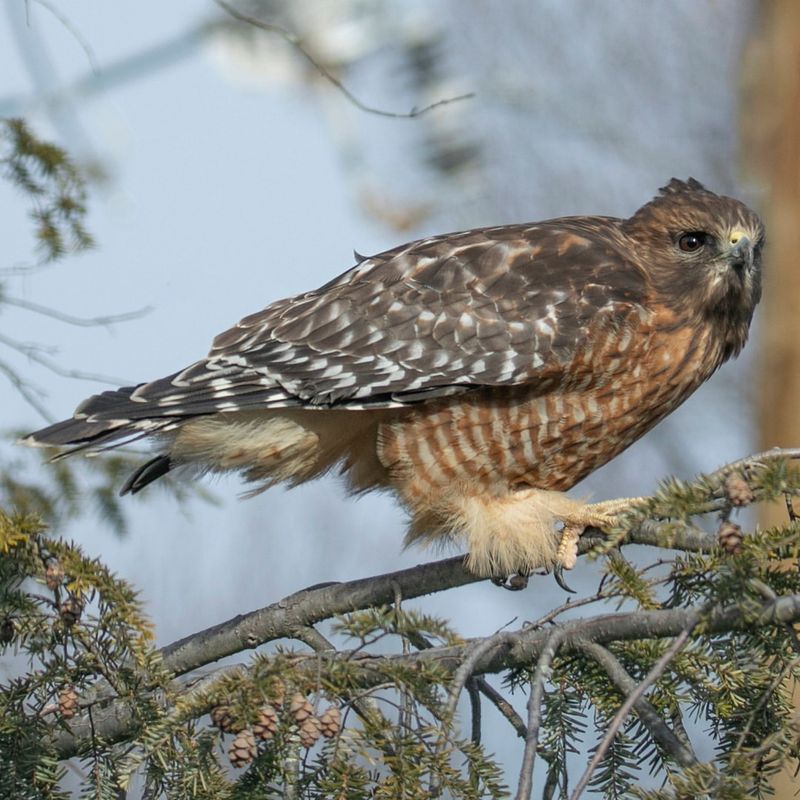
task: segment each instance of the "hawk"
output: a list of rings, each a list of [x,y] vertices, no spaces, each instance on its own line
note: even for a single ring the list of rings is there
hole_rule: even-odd
[[[353,492],[392,489],[410,514],[407,542],[461,541],[468,547],[468,566],[478,574],[495,576],[574,563],[570,543],[586,525],[608,526],[620,506],[614,503],[587,505],[566,496],[565,491],[634,442],[680,404],[724,362],[742,350],[759,296],[764,228],[758,216],[739,201],[710,192],[696,180],[672,180],[629,218],[578,216],[471,230],[422,239],[370,257],[318,289],[270,304],[216,337],[208,356],[165,378],[91,396],[68,419],[26,436],[23,443],[96,451],[150,436],[160,452],[128,478],[121,492],[137,492],[175,467],[192,464],[210,472],[237,471],[259,491],[279,482],[297,485],[339,466]]]

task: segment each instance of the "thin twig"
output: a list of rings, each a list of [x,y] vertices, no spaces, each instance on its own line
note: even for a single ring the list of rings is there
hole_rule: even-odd
[[[121,322],[139,318],[152,311],[152,306],[146,306],[140,309],[113,315],[108,315],[86,318],[71,315],[53,308],[19,298],[3,295],[0,299],[0,303],[11,305],[40,314],[74,326],[85,327],[105,327]]]
[[[85,54],[91,70],[96,74],[100,73],[100,68],[95,56],[93,49],[86,38],[68,17],[67,17],[47,0],[32,0],[52,14],[73,37]]]
[[[531,681],[531,688],[528,706],[528,715],[527,732],[519,780],[515,800],[529,800],[532,790],[533,772],[538,745],[538,738],[541,725],[541,709],[544,693],[545,683],[550,674],[552,662],[560,645],[564,638],[564,629],[555,629],[548,637],[540,653],[534,675]]]
[[[527,734],[527,727],[522,718],[508,701],[493,687],[482,677],[477,677],[473,679],[479,690],[497,709],[508,721],[516,731],[518,737],[526,740]]]
[[[413,108],[407,112],[391,112],[365,104],[360,100],[334,75],[304,47],[299,37],[279,25],[262,21],[236,9],[224,0],[214,0],[216,4],[232,17],[240,21],[277,35],[291,46],[326,80],[338,89],[348,101],[361,111],[383,117],[399,119],[411,119],[419,117],[436,108],[472,98],[476,95],[471,92],[439,100],[419,108]]]
[[[52,423],[55,419],[41,402],[38,398],[44,394],[40,389],[22,379],[12,367],[4,362],[0,361],[0,372],[4,374],[12,385],[14,386],[23,398],[46,422]]]
[[[536,629],[543,627],[554,620],[562,614],[570,610],[604,600],[616,596],[618,592],[603,592],[599,591],[591,596],[574,600],[568,598],[566,602],[534,621],[526,624],[525,627]]]
[[[475,670],[476,666],[485,655],[492,650],[507,647],[514,639],[513,635],[505,630],[473,643],[466,652],[463,660],[454,675],[449,691],[448,702],[445,711],[444,718],[450,720],[454,717],[461,691]]]
[[[480,693],[476,679],[473,677],[468,680],[466,687],[470,702],[471,714],[471,741],[476,745],[480,745],[481,741],[482,719],[482,715]]]
[[[596,768],[603,758],[622,724],[638,700],[651,685],[661,676],[673,659],[686,643],[699,619],[699,614],[695,613],[692,620],[674,640],[664,653],[656,662],[644,678],[628,696],[612,720],[606,733],[571,796],[569,800],[577,800],[588,784]]]
[[[42,259],[31,263],[19,262],[9,267],[0,267],[0,276],[10,276],[29,275],[38,271],[52,267],[54,263],[52,260]],[[2,114],[0,110],[0,116],[12,116],[10,115]]]
[[[20,342],[0,333],[0,342],[8,347],[25,356],[30,360],[48,369],[54,373],[64,377],[110,384],[116,386],[123,385],[129,382],[124,379],[98,374],[62,368],[57,362],[42,355],[42,346],[34,344]]]

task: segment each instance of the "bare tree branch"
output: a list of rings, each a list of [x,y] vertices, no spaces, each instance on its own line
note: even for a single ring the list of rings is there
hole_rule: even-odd
[[[85,327],[92,327],[109,326],[119,322],[136,319],[150,312],[153,308],[148,306],[133,311],[112,315],[107,315],[87,318],[74,316],[50,307],[19,298],[4,295],[0,295],[0,303],[11,305],[61,321],[74,326]]]
[[[166,668],[176,675],[182,675],[206,664],[248,649],[252,649],[269,641],[292,636],[294,631],[337,615],[394,602],[398,585],[404,598],[410,599],[483,580],[465,569],[463,556],[459,556],[379,576],[303,590],[264,608],[239,616],[173,643],[164,648],[162,652]]]
[[[510,723],[520,738],[525,739],[527,736],[527,728],[524,721],[503,695],[494,688],[483,677],[478,677],[474,679],[479,690],[497,709]]]
[[[19,342],[0,333],[0,343],[18,352],[34,362],[63,377],[105,383],[116,386],[123,385],[128,381],[121,378],[63,368],[56,362],[42,354],[42,349],[41,345]]]
[[[475,97],[473,92],[439,100],[419,108],[413,108],[407,112],[393,112],[380,109],[366,104],[361,101],[334,75],[304,47],[299,37],[282,27],[273,23],[268,23],[239,11],[224,0],[213,0],[217,5],[233,18],[263,30],[277,35],[290,45],[326,80],[338,89],[348,101],[361,111],[383,117],[399,119],[411,119],[419,117],[437,108]]]

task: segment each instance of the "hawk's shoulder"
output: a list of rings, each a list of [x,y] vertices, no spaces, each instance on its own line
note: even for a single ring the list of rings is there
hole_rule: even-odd
[[[646,272],[625,253],[619,220],[607,217],[573,217],[536,223],[484,228],[423,239],[371,256],[315,291],[274,303],[218,336],[209,354],[210,363],[242,366],[273,379],[286,393],[285,403],[394,405],[481,386],[506,385],[562,369],[584,338],[607,319],[628,319],[633,308],[645,306],[648,289]]]

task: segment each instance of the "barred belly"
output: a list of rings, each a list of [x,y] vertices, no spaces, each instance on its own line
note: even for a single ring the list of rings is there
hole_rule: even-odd
[[[409,413],[379,426],[377,456],[389,473],[391,482],[412,505],[424,496],[457,489],[460,493],[472,491],[500,496],[523,486],[564,492],[633,443],[684,400],[700,382],[695,374],[690,381],[644,379],[642,367],[637,366],[622,380],[612,380],[599,387],[576,386],[567,391],[550,392],[522,387],[485,390],[459,396]]]

